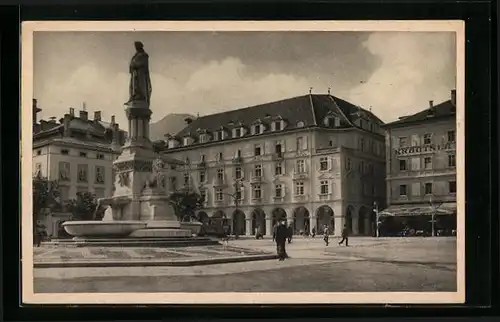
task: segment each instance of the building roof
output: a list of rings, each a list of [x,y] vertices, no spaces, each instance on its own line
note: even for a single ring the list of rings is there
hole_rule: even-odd
[[[435,105],[419,112],[408,116],[403,117],[396,121],[388,123],[383,126],[389,128],[391,127],[402,126],[415,123],[422,122],[427,122],[450,117],[454,117],[456,114],[456,107],[451,100],[447,100],[437,105]]]
[[[208,133],[218,131],[223,127],[230,127],[231,124],[237,124],[241,123],[243,127],[249,128],[254,124],[259,121],[268,126],[274,121],[281,117],[285,122],[286,126],[284,131],[305,127],[331,127],[324,123],[324,119],[328,116],[335,116],[340,118],[340,125],[336,128],[356,127],[354,122],[361,117],[376,123],[383,124],[382,121],[370,112],[346,101],[334,96],[327,94],[310,94],[272,102],[220,113],[204,116],[194,119],[185,128],[175,135],[178,138],[190,136],[196,139],[198,135],[199,130],[206,130]]]

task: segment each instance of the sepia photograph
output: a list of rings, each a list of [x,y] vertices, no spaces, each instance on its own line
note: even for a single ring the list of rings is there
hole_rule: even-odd
[[[337,21],[251,22],[237,21],[89,22],[28,22],[22,24],[22,219],[23,303],[130,303],[209,304],[234,303],[463,303],[465,299],[464,23],[457,21]]]

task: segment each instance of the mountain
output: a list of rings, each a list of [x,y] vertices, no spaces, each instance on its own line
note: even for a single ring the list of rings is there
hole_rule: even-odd
[[[192,115],[188,114],[169,114],[165,116],[165,117],[158,121],[150,124],[150,140],[153,141],[159,140],[163,140],[166,133],[172,134],[176,134],[182,130],[183,128],[187,126],[185,119],[188,118],[195,119],[196,117]]]

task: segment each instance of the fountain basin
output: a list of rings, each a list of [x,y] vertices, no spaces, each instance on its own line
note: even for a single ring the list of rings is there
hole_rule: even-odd
[[[146,228],[147,223],[140,221],[65,221],[62,225],[67,233],[76,237],[124,237],[129,235],[133,232],[137,230]]]
[[[200,235],[199,234],[203,225],[201,222],[181,222],[180,225],[181,229],[190,230],[191,230],[192,234],[196,235]]]

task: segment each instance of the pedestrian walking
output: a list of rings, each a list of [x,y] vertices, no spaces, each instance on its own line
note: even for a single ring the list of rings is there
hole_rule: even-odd
[[[285,246],[288,235],[288,229],[285,222],[282,222],[277,226],[275,239],[277,246],[277,252],[279,260],[279,261],[283,261],[284,259],[288,257]]]
[[[312,234],[312,238],[314,238],[316,234],[316,229],[317,228],[313,227],[311,232]]]
[[[339,245],[343,244],[345,240],[345,246],[348,246],[348,238],[349,230],[347,226],[348,225],[344,225],[344,227],[342,231],[342,239],[339,243]]]
[[[324,240],[327,247],[329,244],[329,232],[328,227],[326,224],[324,227]]]

